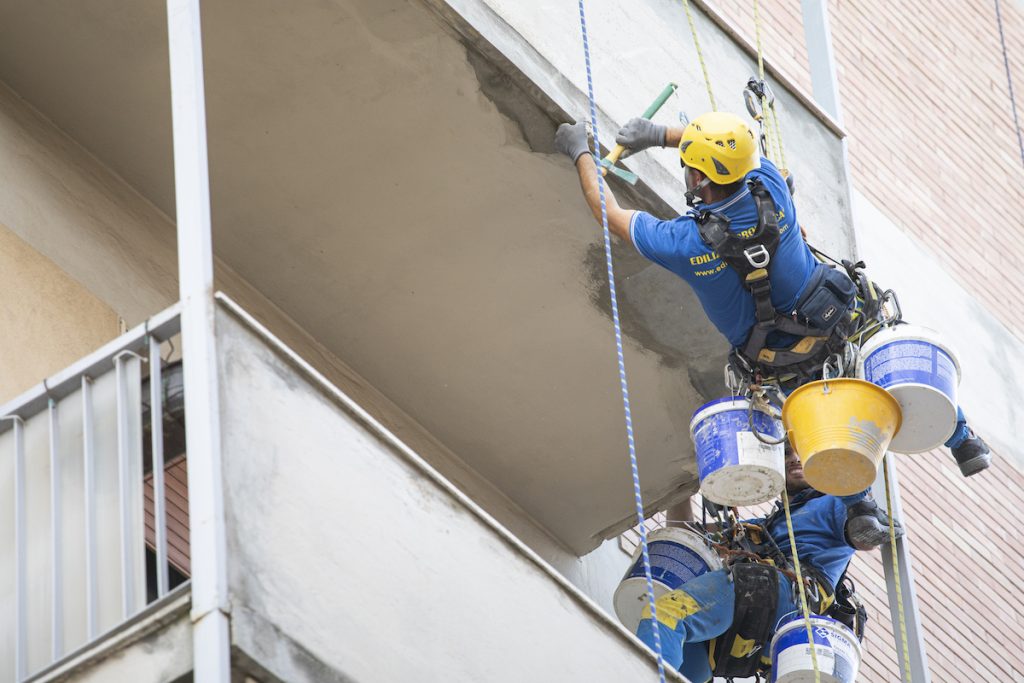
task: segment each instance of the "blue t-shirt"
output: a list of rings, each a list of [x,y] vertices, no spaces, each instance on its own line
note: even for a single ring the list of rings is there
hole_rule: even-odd
[[[838,496],[825,495],[810,500],[792,510],[791,517],[800,561],[814,565],[828,577],[833,588],[838,581],[855,551],[846,541],[845,528],[847,517],[847,507]],[[768,530],[782,552],[788,556],[791,552],[785,517],[780,517]]]
[[[738,274],[703,242],[693,215],[687,214],[672,220],[661,220],[647,213],[637,211],[631,217],[630,232],[633,243],[643,256],[680,276],[692,286],[708,318],[735,348],[742,346],[755,322],[755,309],[752,295],[745,289]],[[785,180],[770,160],[761,158],[761,167],[750,172],[746,178],[759,178],[770,193],[778,211],[781,236],[779,246],[770,267],[771,299],[776,311],[792,311],[815,270],[817,262],[800,234],[795,208]],[[737,233],[757,226],[756,203],[745,185],[729,198],[704,207],[726,215],[731,220],[730,229]]]

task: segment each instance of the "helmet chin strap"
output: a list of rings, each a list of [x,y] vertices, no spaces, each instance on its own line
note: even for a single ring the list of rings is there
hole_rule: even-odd
[[[710,179],[706,177],[697,184],[697,185],[687,191],[684,195],[688,206],[692,207],[696,207],[697,204],[703,202],[703,199],[696,195],[711,183]]]

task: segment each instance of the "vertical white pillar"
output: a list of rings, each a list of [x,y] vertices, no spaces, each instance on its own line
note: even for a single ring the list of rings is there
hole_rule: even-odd
[[[919,614],[909,540],[905,537],[896,542],[898,568],[893,566],[890,547],[887,543],[881,549],[897,656],[901,672],[901,680],[916,683],[930,683],[923,625]],[[895,519],[903,520],[897,473],[892,455],[888,453],[873,486],[873,494],[881,508],[886,509],[884,474],[888,469],[893,509],[887,512],[895,515]],[[903,655],[899,610],[900,605],[895,587],[897,570],[901,588],[904,619],[906,623],[910,670],[908,675]]]
[[[150,389],[150,410],[153,507],[155,533],[157,593],[158,598],[165,596],[169,587],[166,524],[166,505],[163,439],[163,410],[162,401],[163,395],[160,341],[152,336],[149,341]]]
[[[225,526],[223,505],[214,302],[213,297],[213,268],[200,11],[199,0],[167,0],[174,148],[179,278],[182,327],[191,545],[194,680],[198,683],[230,683],[230,665]]]
[[[24,421],[15,414],[0,419],[13,420],[14,460],[14,502],[15,542],[14,564],[15,568],[15,659],[13,665],[15,683],[21,683],[28,675],[28,629],[27,594],[28,590],[27,561],[26,479],[24,432]]]
[[[62,488],[61,457],[59,439],[59,419],[57,402],[49,397],[48,402],[50,473],[51,539],[51,590],[52,594],[51,615],[51,661],[57,661],[63,654],[64,613],[63,608],[63,550],[64,544],[62,522]]]
[[[814,99],[840,126],[844,123],[828,14],[828,0],[802,0],[802,5],[805,39],[811,73]],[[853,261],[857,259],[857,251],[858,236],[855,229],[856,221],[847,140],[845,135],[841,141],[842,162],[846,179],[845,198],[855,225],[851,227],[854,254],[850,255]]]
[[[802,0],[803,21],[814,97],[817,103],[837,122],[842,123],[842,115],[836,70],[829,23],[827,0]]]
[[[93,389],[92,379],[83,375],[81,383],[83,439],[84,522],[86,562],[85,567],[87,634],[90,641],[99,636],[98,624],[99,584],[98,572],[97,523],[96,464],[94,441],[95,428],[92,395]]]
[[[117,439],[121,573],[122,618],[126,621],[144,607],[146,598],[145,569],[142,424],[141,419],[141,357],[130,351],[123,351],[114,358],[116,379]]]

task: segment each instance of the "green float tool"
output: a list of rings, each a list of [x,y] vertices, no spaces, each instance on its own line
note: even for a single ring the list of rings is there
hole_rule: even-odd
[[[605,176],[609,171],[631,185],[635,185],[638,180],[638,175],[615,165],[626,148],[621,145],[616,145],[607,156],[597,161],[602,168],[602,172]],[[647,109],[642,113],[642,118],[651,119],[678,87],[676,83],[669,83]]]

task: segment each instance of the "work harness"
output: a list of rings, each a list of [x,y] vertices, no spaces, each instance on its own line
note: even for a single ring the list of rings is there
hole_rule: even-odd
[[[761,676],[770,671],[771,663],[768,647],[777,626],[775,619],[779,597],[778,582],[784,577],[790,580],[795,594],[796,577],[791,570],[790,560],[779,548],[768,530],[784,515],[780,504],[760,523],[734,521],[726,530],[725,544],[717,548],[726,555],[736,597],[732,623],[726,632],[709,642],[709,663],[715,676],[728,679]],[[836,619],[853,630],[858,640],[862,640],[867,620],[866,610],[855,594],[855,586],[845,570],[834,588],[824,573],[812,565],[803,564],[808,590],[809,611]],[[809,488],[793,497],[792,506],[797,509],[813,499],[825,494]]]
[[[730,229],[730,219],[722,213],[698,208],[695,218],[702,241],[739,275],[743,285],[754,299],[755,322],[745,342],[730,353],[729,368],[743,385],[773,381],[791,388],[822,377],[823,367],[828,362],[840,375],[852,369],[853,356],[848,341],[879,317],[884,298],[863,273],[864,263],[838,262],[812,247],[812,252],[819,263],[792,312],[783,313],[776,310],[771,300],[771,275],[774,256],[780,243],[781,233],[776,204],[759,178],[748,178],[746,184],[756,205],[757,226],[739,233]],[[798,338],[785,348],[770,348],[769,343],[780,334]]]

